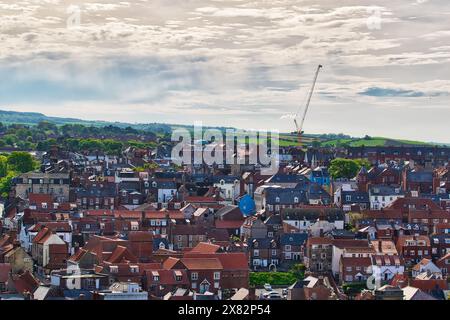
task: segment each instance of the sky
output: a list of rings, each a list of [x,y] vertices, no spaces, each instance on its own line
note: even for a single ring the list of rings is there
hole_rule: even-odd
[[[302,110],[318,64],[323,64],[304,127],[305,133],[343,133],[355,136],[366,135],[450,143],[450,4],[448,0],[323,0],[319,1],[301,0],[156,0],[104,1],[50,0],[0,1],[0,109],[7,110],[40,112],[51,116],[64,116],[92,120],[103,120],[143,123],[155,122],[214,125],[251,129],[294,131],[293,115]]]

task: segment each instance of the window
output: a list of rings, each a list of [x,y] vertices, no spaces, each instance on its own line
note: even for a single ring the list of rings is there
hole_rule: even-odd
[[[273,232],[268,232],[268,237],[271,237],[269,238],[273,237]]]
[[[277,196],[275,200],[278,204],[280,202],[280,198],[278,197]]]
[[[113,273],[118,273],[118,266],[110,266],[110,272]]]
[[[291,245],[285,245],[285,251],[291,251]]]
[[[272,250],[272,256],[276,256],[277,254],[277,250]]]
[[[346,267],[346,271],[349,272],[353,271],[352,270],[352,267]]]
[[[191,276],[191,280],[195,281],[198,280],[198,273],[196,272],[192,272]]]
[[[220,280],[220,272],[214,272],[214,280]]]
[[[256,257],[260,256],[259,255],[259,250],[256,250],[256,249],[252,252],[255,254],[252,254]]]
[[[351,195],[346,195],[346,201],[351,201]]]
[[[137,266],[130,266],[130,269],[131,273],[138,273],[139,271],[139,267]]]

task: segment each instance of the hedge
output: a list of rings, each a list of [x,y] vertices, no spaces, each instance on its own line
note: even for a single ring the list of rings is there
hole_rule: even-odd
[[[297,281],[297,278],[292,273],[288,272],[250,272],[250,285],[255,286],[260,286],[268,283],[272,285],[291,285]]]

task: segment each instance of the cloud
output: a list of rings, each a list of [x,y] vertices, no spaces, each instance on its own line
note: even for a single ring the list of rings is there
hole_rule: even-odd
[[[435,0],[420,3],[412,0],[380,1],[348,1],[279,0],[275,1],[205,0],[164,0],[138,1],[24,0],[17,4],[0,0],[0,76],[12,80],[0,82],[0,105],[18,109],[23,108],[55,114],[77,116],[76,106],[83,106],[83,117],[150,122],[158,120],[184,123],[201,118],[205,124],[262,127],[274,126],[281,130],[295,130],[288,116],[296,113],[308,92],[317,64],[324,64],[305,124],[306,132],[343,132],[356,135],[380,135],[390,131],[388,118],[393,110],[402,110],[395,127],[403,129],[391,134],[416,139],[445,140],[449,127],[440,120],[450,117],[448,98],[450,91],[450,47],[443,44],[448,43],[448,15],[442,9],[449,0]],[[423,125],[419,111],[439,110],[440,117],[433,122],[433,129],[422,133],[408,128]],[[68,5],[79,6],[81,24],[75,28],[67,28]],[[380,29],[370,29],[367,22],[375,13]],[[359,126],[369,118],[375,122],[373,126]]]

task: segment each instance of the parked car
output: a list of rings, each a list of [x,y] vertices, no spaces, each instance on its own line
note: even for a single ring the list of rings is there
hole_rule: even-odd
[[[273,290],[270,284],[266,283],[265,285],[264,283],[264,289],[268,291],[273,291]]]
[[[279,293],[278,293],[274,291],[270,292],[269,292],[263,295],[264,297],[264,299],[269,300],[281,300],[282,298]]]

